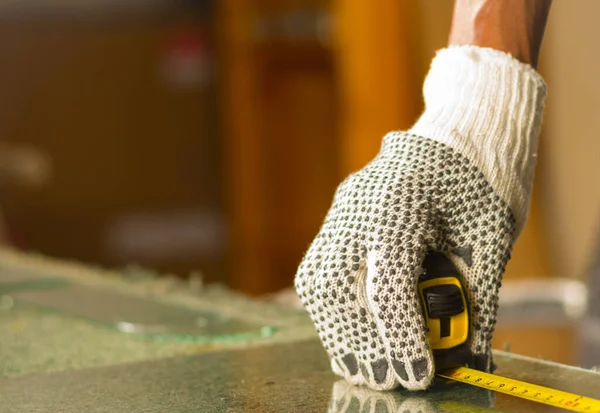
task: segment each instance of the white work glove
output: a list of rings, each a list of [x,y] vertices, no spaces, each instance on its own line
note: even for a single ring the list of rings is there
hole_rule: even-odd
[[[426,111],[409,132],[393,132],[384,137],[380,152],[367,166],[347,178],[337,189],[332,205],[319,232],[302,261],[295,279],[295,288],[311,317],[330,359],[333,371],[353,384],[363,384],[378,390],[402,387],[412,390],[427,389],[434,375],[434,361],[428,341],[417,285],[425,252],[430,249],[446,254],[461,274],[470,306],[471,333],[468,344],[473,356],[472,366],[488,372],[492,367],[490,346],[495,324],[501,279],[513,245],[525,222],[528,209],[545,91],[544,81],[532,68],[499,51],[471,46],[456,46],[440,51],[434,60],[424,86]]]

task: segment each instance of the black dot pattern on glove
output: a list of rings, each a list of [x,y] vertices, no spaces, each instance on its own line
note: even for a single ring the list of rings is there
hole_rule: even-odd
[[[471,308],[472,350],[475,354],[488,355],[496,317],[501,276],[509,259],[515,234],[515,220],[507,204],[497,196],[480,171],[465,157],[441,143],[404,133],[391,133],[386,136],[379,155],[364,168],[348,177],[337,189],[333,203],[318,234],[303,259],[295,279],[296,289],[315,325],[324,347],[349,380],[378,389],[388,389],[401,386],[411,389],[425,388],[431,380],[433,373],[432,357],[426,336],[426,329],[416,288],[423,258],[428,248],[444,252],[453,259],[464,279]]]

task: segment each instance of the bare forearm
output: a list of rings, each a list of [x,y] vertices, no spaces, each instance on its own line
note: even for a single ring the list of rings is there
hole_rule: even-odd
[[[509,53],[519,60],[537,68],[539,53],[552,0],[456,0],[451,31],[449,39],[449,45],[472,45],[492,48]]]

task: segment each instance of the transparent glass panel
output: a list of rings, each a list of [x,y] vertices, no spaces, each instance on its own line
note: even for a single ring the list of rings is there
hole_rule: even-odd
[[[10,294],[16,304],[34,305],[52,311],[75,317],[81,317],[119,330],[125,333],[142,334],[159,340],[174,339],[189,341],[206,341],[232,339],[239,337],[248,338],[249,334],[258,336],[269,334],[270,328],[224,315],[218,312],[194,310],[179,306],[164,304],[150,297],[141,297],[98,288],[94,288],[47,279],[7,283],[0,283],[0,294]]]

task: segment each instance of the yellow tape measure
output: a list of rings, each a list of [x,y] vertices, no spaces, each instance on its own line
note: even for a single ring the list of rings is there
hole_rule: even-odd
[[[437,373],[438,376],[476,386],[490,390],[503,393],[541,403],[577,412],[592,413],[600,413],[600,400],[594,399],[525,382],[507,378],[493,374],[487,373],[464,367],[452,369]]]
[[[579,412],[600,413],[600,401],[574,394],[499,376],[464,367],[455,367],[468,365],[471,355],[467,343],[470,325],[469,320],[468,301],[458,271],[443,254],[430,252],[423,262],[424,272],[420,278],[418,288],[428,329],[428,339],[434,355],[438,376],[541,403]]]

